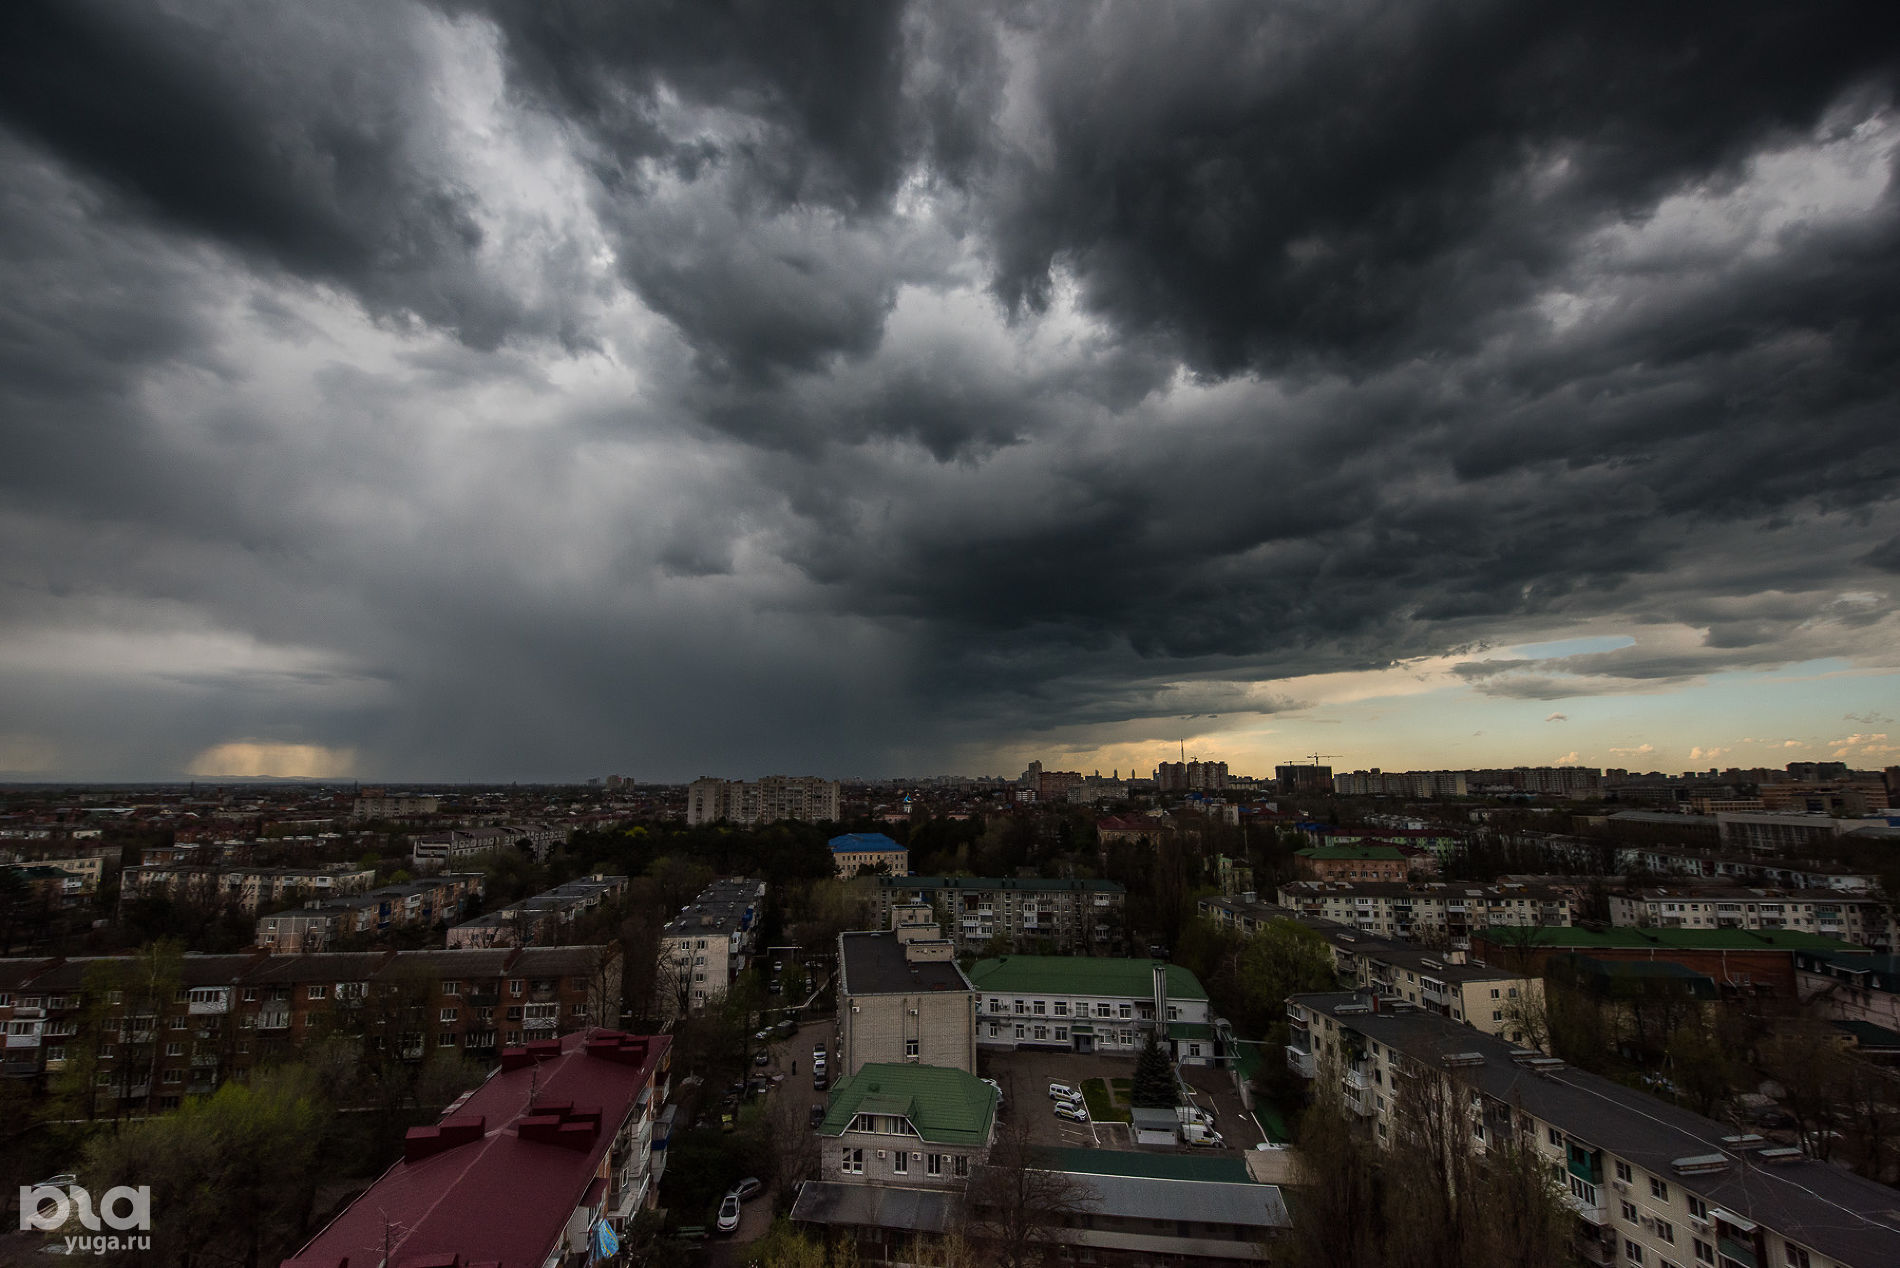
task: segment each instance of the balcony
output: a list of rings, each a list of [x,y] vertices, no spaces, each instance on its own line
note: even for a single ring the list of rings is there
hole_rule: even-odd
[[[269,1011],[260,1013],[258,1017],[258,1029],[263,1030],[284,1030],[289,1029],[291,1014],[287,1011]]]
[[[1285,1046],[1286,1059],[1288,1068],[1303,1078],[1310,1079],[1316,1077],[1316,1067],[1313,1054],[1307,1050],[1290,1044]]]
[[[1372,1084],[1365,1074],[1355,1069],[1347,1069],[1342,1076],[1342,1082],[1346,1090],[1350,1093],[1356,1093],[1367,1092],[1371,1090]]]
[[[1601,1227],[1609,1225],[1610,1219],[1606,1206],[1596,1204],[1572,1191],[1566,1191],[1561,1195],[1565,1203],[1581,1218],[1591,1224]]]

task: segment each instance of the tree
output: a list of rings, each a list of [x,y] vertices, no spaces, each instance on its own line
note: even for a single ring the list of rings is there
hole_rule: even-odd
[[[989,1254],[986,1262],[1006,1268],[1019,1268],[1042,1261],[1044,1247],[1054,1241],[1061,1227],[1089,1213],[1100,1199],[1094,1190],[1068,1173],[1047,1169],[1034,1154],[1027,1116],[1019,1113],[997,1130],[987,1160],[974,1171],[965,1198],[965,1229],[970,1240]]]
[[[1302,1118],[1298,1136],[1300,1175],[1298,1217],[1293,1223],[1289,1258],[1301,1268],[1382,1268],[1385,1263],[1382,1194],[1377,1150],[1345,1110],[1335,1070],[1329,1076],[1315,1081],[1316,1097]]]
[[[746,1249],[744,1262],[759,1268],[857,1268],[859,1261],[855,1243],[845,1237],[829,1241],[803,1233],[784,1218],[775,1220],[766,1235]]]
[[[1741,1073],[1732,1057],[1709,1028],[1694,1020],[1678,1028],[1669,1038],[1665,1057],[1670,1079],[1683,1103],[1698,1114],[1709,1117],[1734,1093]]]
[[[120,1184],[152,1187],[153,1245],[181,1249],[179,1265],[240,1263],[253,1268],[289,1249],[289,1243],[306,1230],[318,1175],[313,1164],[331,1116],[309,1072],[296,1066],[262,1072],[252,1083],[228,1083],[211,1097],[189,1101],[183,1108],[92,1138],[80,1173],[87,1188],[96,1193]],[[103,1262],[144,1263],[148,1253],[140,1251]]]
[[[1338,982],[1330,945],[1319,933],[1291,920],[1280,919],[1267,922],[1245,941],[1238,954],[1237,975],[1240,988],[1239,1015],[1231,1019],[1247,1034],[1260,1034],[1283,1016],[1288,995],[1333,989]]]
[[[1179,1100],[1173,1063],[1160,1039],[1158,1030],[1150,1030],[1138,1058],[1132,1080],[1131,1101],[1133,1106],[1143,1108],[1173,1108]]]

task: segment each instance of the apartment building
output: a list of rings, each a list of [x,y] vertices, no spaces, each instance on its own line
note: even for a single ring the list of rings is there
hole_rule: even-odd
[[[376,885],[375,868],[268,868],[220,867],[212,864],[148,863],[122,870],[120,905],[142,898],[161,895],[200,905],[235,908],[253,914],[265,907],[314,899],[319,900],[364,892]]]
[[[1468,945],[1474,931],[1497,925],[1542,925],[1567,926],[1573,923],[1576,899],[1556,888],[1515,884],[1491,885],[1464,885],[1453,882],[1336,882],[1296,881],[1279,886],[1278,904],[1303,915],[1319,917],[1387,937],[1447,943],[1455,947]]]
[[[1297,995],[1288,1000],[1288,1066],[1303,1077],[1337,1084],[1350,1114],[1364,1122],[1376,1141],[1388,1145],[1400,1131],[1407,1099],[1441,1094],[1469,1107],[1468,1148],[1481,1153],[1512,1137],[1536,1151],[1566,1188],[1580,1254],[1588,1263],[1643,1268],[1783,1268],[1868,1268],[1900,1262],[1900,1222],[1890,1189],[1675,1106],[1407,1005],[1387,1005],[1363,993]]]
[[[479,900],[484,879],[479,873],[448,873],[379,888],[367,893],[337,897],[324,904],[271,914],[257,920],[256,938],[257,946],[277,953],[292,954],[330,949],[355,940],[372,938],[397,928],[443,924],[461,916]]]
[[[724,996],[732,981],[745,966],[756,937],[755,923],[767,889],[763,881],[747,878],[728,878],[712,883],[661,930],[658,999],[654,1004],[657,1016],[669,1021],[685,1013],[697,1013]]]
[[[575,924],[604,905],[612,903],[626,893],[626,876],[598,874],[557,885],[549,890],[451,927],[446,934],[447,947],[484,947],[528,945],[566,941]]]
[[[842,879],[849,879],[866,872],[877,872],[898,877],[908,876],[909,871],[908,850],[884,833],[853,833],[831,838],[829,846],[837,876]]]
[[[688,786],[687,821],[690,826],[724,821],[739,824],[769,823],[787,820],[826,822],[840,819],[840,782],[813,777],[767,776],[754,783],[702,777]]]
[[[1376,844],[1351,844],[1310,847],[1295,852],[1296,874],[1305,879],[1319,881],[1404,881],[1415,871],[1436,870],[1435,861],[1421,852],[1409,852],[1398,846]]]
[[[1622,846],[1614,851],[1615,870],[1621,873],[1641,871],[1658,875],[1730,880],[1737,883],[1792,889],[1824,889],[1846,894],[1864,894],[1878,889],[1878,878],[1843,866],[1808,860],[1789,860],[1739,857],[1710,850],[1663,846]]]
[[[1214,1065],[1228,1055],[1227,1036],[1217,1031],[1207,994],[1198,979],[1185,967],[1144,959],[1015,955],[978,961],[967,975],[976,992],[978,1046],[996,1049],[1036,1049],[1133,1055],[1159,1020],[1165,1023],[1164,1039],[1176,1064]]]
[[[1463,771],[1425,771],[1383,772],[1378,768],[1335,774],[1332,779],[1334,793],[1344,796],[1389,796],[1418,800],[1460,798],[1468,795],[1467,777]]]
[[[439,812],[440,799],[433,796],[390,796],[384,790],[370,789],[353,801],[352,818],[359,820],[381,819],[400,820],[432,816]]]
[[[869,1064],[919,1064],[954,1069],[973,1074],[976,1068],[975,988],[954,960],[954,948],[931,919],[929,907],[907,906],[894,909],[889,931],[841,933],[838,940],[839,986],[839,1071],[849,1075]]]
[[[1337,921],[1247,899],[1202,898],[1198,905],[1201,914],[1249,937],[1274,920],[1291,920],[1319,934],[1329,945],[1341,983],[1375,993],[1387,1000],[1419,1006],[1482,1030],[1523,1043],[1525,1020],[1536,1013],[1543,999],[1543,978],[1515,967],[1472,962],[1458,949],[1433,950],[1383,937]]]
[[[983,951],[993,938],[1007,938],[1015,948],[1043,948],[1075,954],[1107,954],[1121,942],[1126,892],[1119,883],[1101,880],[910,876],[877,878],[876,891],[878,922],[888,927],[895,907],[921,904],[930,906],[959,953]]]
[[[433,869],[466,865],[481,858],[522,848],[524,842],[537,861],[545,861],[553,850],[566,842],[571,834],[570,826],[539,823],[513,823],[509,824],[453,829],[445,832],[416,835],[410,839],[412,863],[420,868]]]
[[[1724,847],[1759,853],[1771,853],[1798,858],[1815,847],[1831,845],[1846,829],[1856,826],[1852,821],[1833,818],[1825,814],[1777,814],[1765,813],[1723,813],[1716,816],[1719,840]]]
[[[620,1234],[636,1213],[653,1204],[655,1122],[670,1091],[671,1038],[602,1031],[507,1048],[496,1071],[433,1126],[409,1129],[401,1159],[281,1267],[332,1268],[347,1264],[458,1265],[564,1265],[589,1263],[600,1224]]]
[[[1804,890],[1718,885],[1644,887],[1628,893],[1613,892],[1608,896],[1612,926],[1703,929],[1788,929],[1839,938],[1863,947],[1890,951],[1896,944],[1896,919],[1892,905],[1871,894],[1861,895],[1831,890]]]
[[[1822,1014],[1838,1020],[1869,1024],[1900,1033],[1900,958],[1890,954],[1845,954],[1837,952],[1796,950],[1793,957],[1799,998]]]
[[[176,1108],[187,1095],[204,1095],[262,1061],[284,1058],[311,1040],[334,1034],[358,1038],[373,1052],[416,1061],[439,1049],[458,1050],[486,1061],[501,1047],[572,1031],[619,1016],[620,968],[618,944],[504,950],[325,953],[294,956],[186,954],[171,967],[130,956],[0,962],[0,989],[15,1017],[38,1021],[37,1042],[7,1048],[14,1074],[31,1077],[75,1072],[93,1083],[100,1111]]]

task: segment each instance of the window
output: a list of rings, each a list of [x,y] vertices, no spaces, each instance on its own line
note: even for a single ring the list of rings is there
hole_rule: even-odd
[[[1620,1201],[1620,1215],[1623,1221],[1633,1224],[1639,1223],[1639,1215],[1638,1208],[1628,1200]]]
[[[1625,1254],[1627,1259],[1634,1264],[1640,1265],[1644,1263],[1642,1246],[1633,1240],[1625,1238],[1624,1243]]]
[[[1118,1008],[1118,1017],[1124,1020],[1131,1019],[1133,1015],[1132,1004],[1128,1003],[1121,1003]]]
[[[1491,988],[1490,992],[1490,996],[1492,999],[1496,999],[1500,998],[1500,990],[1497,988]]]
[[[1014,1002],[1014,1012],[1019,1015],[1025,1015],[1027,1012],[1027,1006],[1026,1001],[1017,998]]]
[[[969,1172],[969,1160],[967,1155],[952,1155],[952,1169],[954,1178],[967,1179]],[[1803,1259],[1798,1268],[1808,1268],[1804,1251]]]
[[[1810,1256],[1808,1251],[1791,1243],[1787,1243],[1785,1247],[1787,1268],[1811,1268]]]
[[[919,1040],[915,1039],[907,1039],[905,1042],[905,1056],[913,1058],[919,1056]]]
[[[523,981],[520,979],[512,979],[508,981],[509,994],[514,997],[520,997],[523,993]]]
[[[164,1055],[168,1057],[174,1057],[183,1055],[183,1043],[173,1042],[165,1044]]]
[[[1633,1171],[1629,1164],[1620,1160],[1614,1163],[1615,1178],[1628,1184],[1633,1181]]]
[[[1053,1006],[1055,1016],[1060,1017],[1066,1017],[1069,1013],[1069,1005],[1067,1001],[1056,1001]]]
[[[1716,1257],[1713,1245],[1698,1238],[1692,1240],[1695,1257],[1698,1262],[1711,1265],[1716,1264]]]
[[[1564,1134],[1557,1128],[1551,1127],[1547,1129],[1547,1135],[1548,1141],[1551,1145],[1560,1147],[1564,1145],[1565,1139]]]
[[[442,984],[442,994],[450,996],[458,996],[460,993],[461,982],[457,981],[444,981]]]
[[[328,990],[327,985],[313,984],[305,986],[306,998],[310,1000],[321,1000],[326,998]]]
[[[1046,1008],[1045,1001],[1041,1000],[1035,1000],[1033,1006],[1033,1013],[1038,1016],[1045,1015]]]
[[[1707,1220],[1707,1208],[1702,1199],[1692,1193],[1685,1193],[1684,1202],[1692,1218],[1700,1220]]]
[[[454,1023],[458,1018],[459,1010],[455,1008],[444,1008],[440,1010],[439,1020],[443,1023]]]
[[[183,1082],[183,1071],[174,1069],[163,1071],[162,1079],[162,1083],[167,1084],[178,1084]]]
[[[1494,1022],[1503,1022],[1503,1013],[1499,1010],[1494,1010],[1492,1016]]]
[[[892,1168],[893,1172],[898,1175],[907,1175],[909,1168],[909,1150],[899,1149],[894,1152]]]
[[[448,1048],[456,1046],[456,1036],[454,1032],[439,1032],[438,1047]]]
[[[1105,1002],[1098,1002],[1095,1007],[1095,1015],[1100,1018],[1110,1018],[1113,1014],[1112,1006]]]
[[[188,1026],[188,1018],[185,1016],[178,1016],[170,1019],[169,1024],[169,1029],[176,1030],[185,1030]]]
[[[926,1175],[935,1178],[941,1178],[943,1174],[944,1155],[934,1153],[926,1154]]]
[[[1660,1201],[1667,1202],[1669,1198],[1669,1191],[1667,1183],[1654,1177],[1650,1177],[1649,1184],[1652,1197]]]
[[[863,1158],[863,1151],[860,1147],[842,1150],[841,1163],[841,1170],[846,1174],[860,1175],[864,1173]]]
[[[1057,1042],[1066,1042],[1069,1037],[1068,1028],[1063,1026],[1055,1026],[1054,1037]]]
[[[1673,1244],[1674,1240],[1674,1234],[1673,1225],[1665,1220],[1657,1219],[1655,1233],[1656,1237],[1663,1242]]]
[[[1001,1031],[1001,1025],[992,1021],[989,1025],[989,1035],[993,1038],[1000,1037]]]
[[[1019,1023],[1014,1026],[1014,1037],[1019,1040],[1025,1038],[1025,1026]]]
[[[1033,1027],[1033,1038],[1038,1041],[1046,1041],[1048,1038],[1048,1027],[1041,1025],[1037,1025]]]
[[[1180,1019],[1180,1010],[1177,1006],[1169,1005],[1167,1011],[1168,1020],[1173,1021]]]
[[[989,1005],[991,1013],[1000,1013],[1004,1011],[1004,1005],[1002,1000],[997,998],[992,997],[989,1001]]]

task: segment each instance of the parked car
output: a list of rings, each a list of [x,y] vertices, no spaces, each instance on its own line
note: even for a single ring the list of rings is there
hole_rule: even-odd
[[[1076,1089],[1066,1084],[1058,1082],[1051,1082],[1048,1086],[1048,1093],[1051,1100],[1066,1101],[1079,1101],[1083,1099],[1081,1093]]]
[[[737,1197],[741,1202],[748,1201],[762,1193],[764,1189],[762,1181],[755,1177],[748,1177],[738,1182],[730,1191],[729,1196]]]
[[[775,975],[782,974],[784,968],[784,964],[783,960],[774,960],[772,966],[772,971]]]
[[[1191,1105],[1182,1105],[1176,1107],[1178,1119],[1182,1124],[1194,1124],[1212,1129],[1214,1121],[1213,1116],[1207,1111],[1199,1107]]]
[[[774,1036],[774,1031],[768,1028],[756,1032],[753,1037],[755,1041],[763,1042],[771,1040]]]
[[[821,1104],[813,1104],[810,1109],[809,1124],[811,1128],[815,1129],[821,1126],[826,1116],[825,1106]]]
[[[737,1231],[741,1218],[741,1209],[740,1200],[735,1194],[727,1193],[719,1208],[716,1225],[717,1231],[722,1234],[731,1234]]]
[[[1071,1121],[1086,1123],[1090,1121],[1086,1108],[1081,1104],[1077,1102],[1058,1101],[1053,1108],[1055,1115],[1059,1118]]]
[[[814,1091],[822,1092],[828,1090],[829,1084],[828,1076],[824,1069],[820,1068],[813,1071],[813,1085]]]
[[[753,1065],[761,1067],[769,1065],[771,1060],[771,1055],[769,1051],[762,1050],[754,1056]]]
[[[1201,1124],[1195,1123],[1186,1123],[1182,1129],[1183,1140],[1190,1146],[1207,1147],[1221,1147],[1224,1142],[1220,1134]]]
[[[822,1042],[814,1044],[813,1055],[814,1062],[822,1063],[825,1059],[827,1055],[827,1050],[826,1045]]]
[[[1001,1085],[996,1079],[985,1078],[980,1080],[992,1087],[997,1092],[997,1103],[999,1107],[1003,1105],[1005,1099],[1003,1089]]]

